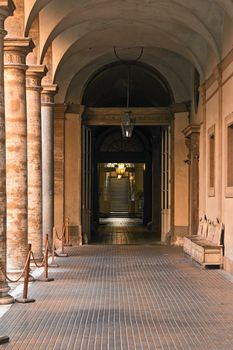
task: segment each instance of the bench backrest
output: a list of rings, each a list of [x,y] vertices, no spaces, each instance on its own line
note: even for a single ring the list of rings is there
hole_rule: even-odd
[[[215,225],[214,235],[212,241],[213,243],[217,245],[221,245],[223,242],[224,226],[224,224],[219,222]]]
[[[204,217],[200,219],[198,229],[197,235],[203,237],[201,238],[206,239],[209,241],[217,245],[219,245],[223,244],[224,230],[224,224],[217,219],[216,218],[216,222],[209,220],[208,220],[205,215]]]
[[[208,231],[208,220],[205,218],[203,222],[202,235],[203,239],[207,239]]]

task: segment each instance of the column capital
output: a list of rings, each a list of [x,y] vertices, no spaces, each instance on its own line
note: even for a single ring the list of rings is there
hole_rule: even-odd
[[[185,136],[185,143],[190,153],[188,156],[189,160],[191,161],[191,157],[198,161],[199,159],[199,142],[200,130],[200,126],[198,125],[189,125],[182,131]]]
[[[49,85],[43,85],[42,87],[43,89],[41,93],[41,102],[42,106],[44,106],[54,104],[54,97],[56,94],[58,90],[58,88],[57,84],[53,84]]]
[[[41,81],[43,77],[47,74],[47,67],[44,65],[32,65],[30,66],[29,66],[26,72],[26,86],[27,90],[42,90]]]
[[[26,64],[26,58],[27,54],[33,50],[35,46],[31,38],[6,38],[4,41],[4,67],[7,68],[18,68],[25,69],[25,71],[27,67]]]
[[[183,131],[182,129],[182,133],[183,133],[185,137],[189,138],[191,135],[195,133],[200,134],[200,125],[188,125]]]

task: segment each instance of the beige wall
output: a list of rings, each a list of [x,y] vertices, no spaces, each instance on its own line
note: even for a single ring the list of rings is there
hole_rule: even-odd
[[[233,198],[228,198],[225,196],[226,174],[226,166],[227,162],[226,155],[226,145],[227,135],[225,123],[226,118],[230,116],[233,110],[233,52],[229,53],[229,48],[230,42],[227,38],[224,42],[224,50],[228,55],[219,66],[222,71],[222,77],[220,87],[219,85],[216,73],[207,81],[207,89],[206,93],[207,103],[202,107],[206,108],[206,117],[201,129],[201,134],[200,151],[201,155],[200,160],[200,192],[201,198],[200,215],[206,213],[207,217],[213,220],[218,217],[222,220],[225,225],[225,254],[224,263],[225,269],[233,273],[233,223],[232,219],[233,207]],[[208,171],[209,167],[208,150],[208,129],[215,125],[216,142],[215,167],[215,193],[213,197],[208,192]],[[230,32],[230,28],[226,28],[226,32]],[[206,192],[201,190],[206,188]],[[204,126],[206,123],[206,131]]]
[[[71,229],[71,239],[77,243],[81,245],[81,119],[79,114],[70,114],[66,114],[65,127],[65,216],[69,217],[70,221]]]
[[[206,190],[206,214],[211,213],[210,217],[213,219],[219,217],[218,206],[219,194],[218,196],[219,190],[219,186],[221,186],[218,181],[219,177],[219,159],[218,155],[219,147],[220,142],[218,132],[219,128],[218,117],[218,92],[206,103],[206,140],[205,138],[206,145],[206,156],[205,154],[206,170],[205,182]],[[209,129],[215,125],[215,192],[214,196],[210,195],[209,186],[209,137],[208,135]]]
[[[62,228],[65,220],[64,213],[64,161],[65,153],[64,155],[65,147],[65,110],[64,105],[55,105],[54,122],[54,225],[60,237],[61,236]]]
[[[188,124],[187,113],[180,113],[175,115],[174,126],[174,236],[174,242],[178,244],[182,241],[182,237],[187,234],[188,228],[188,165],[183,161],[187,159],[188,150],[185,144],[185,138],[182,132]]]

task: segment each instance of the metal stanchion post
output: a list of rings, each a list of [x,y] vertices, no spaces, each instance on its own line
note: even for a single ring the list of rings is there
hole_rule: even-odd
[[[4,344],[9,342],[9,337],[7,336],[0,336],[0,345]]]
[[[55,246],[56,230],[54,226],[53,228],[53,233],[52,248],[52,260],[50,264],[49,263],[49,267],[58,267],[60,266],[56,263],[55,258]]]
[[[60,257],[67,257],[68,255],[69,254],[65,253],[64,249],[65,243],[65,231],[63,226],[62,241],[62,252],[59,254],[57,255]]]
[[[54,281],[54,278],[49,278],[48,275],[48,234],[46,234],[45,239],[45,251],[44,272],[44,277],[37,280],[44,282],[47,282]]]
[[[28,253],[26,267],[25,265],[24,280],[23,296],[22,298],[18,298],[17,297],[16,302],[21,303],[30,303],[35,302],[35,299],[29,298],[28,297],[28,288],[29,278],[30,266],[31,248],[31,244],[28,244]]]
[[[65,228],[65,246],[72,246],[71,242],[70,244],[69,229],[69,218],[66,219]]]

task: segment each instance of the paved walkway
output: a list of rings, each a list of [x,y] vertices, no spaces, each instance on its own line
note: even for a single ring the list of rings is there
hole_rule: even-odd
[[[96,235],[96,240],[101,244],[138,244],[151,243],[155,243],[157,239],[155,233],[147,230],[143,224],[141,219],[133,218],[108,218],[100,220],[100,225]]]
[[[1,349],[30,350],[28,349],[43,350],[49,349],[76,350],[154,349],[184,349],[233,350],[233,284],[225,278],[224,273],[217,270],[203,270],[188,259],[179,248],[168,248],[157,245],[94,245],[69,248],[70,257],[58,259],[60,266],[50,274],[56,281],[48,283],[36,282],[30,286],[30,296],[36,299],[36,303],[27,305],[15,304],[0,320],[0,334],[10,336],[11,342],[7,345],[2,345]]]

